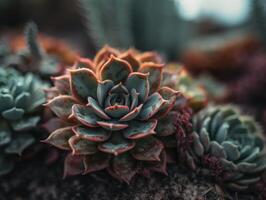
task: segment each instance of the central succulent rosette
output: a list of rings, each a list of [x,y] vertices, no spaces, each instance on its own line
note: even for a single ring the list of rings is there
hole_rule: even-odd
[[[73,151],[66,159],[65,166],[65,175],[69,175],[78,174],[83,172],[87,173],[107,168],[111,175],[121,180],[128,182],[137,172],[147,173],[151,170],[165,172],[166,157],[163,143],[158,138],[155,131],[158,119],[164,116],[173,108],[176,101],[180,93],[167,87],[160,88],[163,64],[157,64],[158,58],[154,53],[148,53],[140,54],[131,50],[120,54],[117,50],[105,46],[96,56],[93,61],[87,59],[81,58],[67,74],[59,77],[54,78],[55,87],[51,88],[48,95],[51,99],[47,104],[56,115],[66,123],[63,127],[55,130],[46,141],[51,144],[60,148]]]

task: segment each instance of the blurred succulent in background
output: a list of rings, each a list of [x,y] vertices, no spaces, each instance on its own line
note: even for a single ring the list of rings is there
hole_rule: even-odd
[[[107,46],[106,46],[98,52],[93,61],[89,59],[80,58],[72,69],[64,75],[54,78],[55,87],[50,89],[49,93],[55,96],[46,105],[62,120],[69,125],[68,126],[57,128],[45,141],[61,149],[72,151],[67,157],[65,161],[65,176],[91,172],[100,170],[107,169],[112,176],[123,181],[128,182],[138,173],[147,174],[151,171],[157,171],[166,173],[166,154],[163,142],[155,131],[159,119],[165,116],[172,109],[179,98],[183,98],[180,93],[168,87],[160,87],[162,76],[163,65],[158,63],[159,59],[157,54],[149,52],[142,54],[133,50],[122,52]]]
[[[266,169],[266,159],[264,147],[264,141],[261,134],[261,130],[257,123],[249,116],[244,116],[239,113],[238,109],[232,106],[211,106],[201,111],[193,117],[193,123],[194,131],[192,134],[193,142],[186,154],[186,162],[192,169],[205,176],[210,176],[221,183],[226,188],[238,191],[245,190],[260,180],[261,173]]]
[[[35,140],[39,135],[35,135],[33,130],[41,119],[40,113],[42,105],[45,101],[45,95],[43,90],[46,85],[32,74],[28,73],[24,75],[24,76],[14,69],[1,67],[0,70],[0,105],[1,103],[0,112],[1,113],[0,120],[0,175],[6,174],[12,170],[14,166],[16,155],[21,155],[24,150],[35,142]]]
[[[227,81],[234,80],[238,77],[245,73],[246,67],[246,63],[249,59],[261,49],[261,45],[259,41],[253,35],[245,33],[243,31],[237,32],[231,32],[216,36],[197,39],[196,41],[191,42],[188,48],[185,52],[182,60],[187,70],[194,75],[206,74],[207,73],[211,75],[220,80]]]
[[[266,54],[262,53],[260,53],[250,58],[248,62],[246,62],[247,70],[245,74],[241,77],[240,78],[235,80],[230,86],[230,100],[241,104],[250,104],[250,105],[254,104],[258,106],[266,108],[266,95],[265,91],[266,85]]]
[[[187,100],[188,106],[192,108],[195,112],[203,108],[207,105],[208,99],[207,94],[205,90],[199,82],[197,82],[195,78],[194,80],[192,77],[184,67],[180,65],[176,64],[169,64],[164,68],[163,75],[163,80],[162,85],[168,86],[174,88],[179,91],[183,93]]]
[[[251,28],[255,28],[255,29],[260,37],[264,43],[264,47],[266,44],[266,27],[265,23],[266,17],[266,2],[263,0],[253,0],[251,6],[252,4],[252,16],[255,27],[254,26]]]
[[[23,72],[27,72],[29,71],[37,74],[43,77],[48,78],[53,75],[57,75],[61,73],[65,70],[65,65],[72,65],[76,58],[76,54],[60,40],[59,41],[51,38],[43,37],[40,38],[41,43],[39,43],[38,38],[38,29],[35,23],[31,22],[26,25],[25,30],[25,38],[19,37],[12,38],[12,41],[10,41],[10,45],[14,55],[10,56],[8,64],[13,67],[14,67]],[[24,44],[26,41],[26,45]]]
[[[187,40],[193,32],[186,21],[182,20],[178,13],[178,4],[172,0],[126,0],[122,1],[116,0],[112,0],[107,5],[105,0],[78,0],[82,14],[85,19],[85,25],[87,28],[88,34],[95,43],[96,48],[100,48],[105,44],[109,44],[115,47],[124,48],[134,47],[144,51],[151,50],[155,50],[168,57],[175,58],[183,47]],[[158,23],[160,27],[158,29]]]

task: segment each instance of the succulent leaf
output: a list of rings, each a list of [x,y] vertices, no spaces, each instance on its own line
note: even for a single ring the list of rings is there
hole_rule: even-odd
[[[147,161],[160,161],[160,155],[163,149],[163,144],[157,139],[151,136],[149,136],[149,137],[137,140],[136,145],[136,146],[131,152],[133,157],[138,160]]]
[[[73,97],[65,95],[61,95],[63,96],[58,96],[49,101],[46,105],[47,106],[56,114],[56,116],[62,119],[68,119],[72,112],[72,106],[77,103],[77,99],[76,101]]]
[[[122,60],[113,56],[111,56],[109,60],[105,63],[100,72],[100,79],[103,80],[111,80],[116,84],[121,83],[119,82],[124,82],[128,76],[132,71],[132,69],[128,62]]]
[[[61,128],[54,131],[44,142],[45,142],[54,146],[58,148],[63,149],[69,150],[70,148],[68,141],[74,134],[72,130],[72,127],[64,127],[66,128]]]
[[[73,130],[78,137],[85,139],[89,141],[96,142],[102,142],[107,140],[110,136],[110,131],[106,131],[106,130],[101,128],[97,128],[91,129],[93,128],[87,128],[83,126],[76,126],[78,127],[74,127]]]
[[[84,68],[82,69],[78,69],[74,71],[70,71],[70,75],[71,89],[73,96],[74,94],[76,98],[81,100],[82,101],[87,101],[87,98],[90,96],[94,98],[97,98],[97,88],[98,82],[95,75],[91,70]]]

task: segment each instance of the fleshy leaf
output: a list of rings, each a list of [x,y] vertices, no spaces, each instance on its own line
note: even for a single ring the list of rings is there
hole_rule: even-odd
[[[0,146],[2,146],[8,144],[11,140],[11,135],[12,135],[11,131],[8,126],[7,123],[2,122],[0,125]]]
[[[84,174],[90,173],[96,171],[102,170],[108,167],[109,165],[110,155],[105,153],[97,152],[97,153],[93,155],[85,156],[83,161],[85,168]]]
[[[75,155],[88,155],[95,154],[97,151],[97,147],[96,143],[89,141],[80,137],[76,135],[73,135],[69,140],[69,145],[72,150],[72,154]]]
[[[104,119],[107,120],[111,119],[103,110],[99,105],[97,101],[90,97],[88,98],[88,102],[87,106],[92,108],[94,110],[95,114]]]
[[[88,128],[80,126],[76,126],[78,127],[74,127],[73,130],[77,136],[78,136],[84,139],[88,140],[92,142],[101,142],[105,141],[109,138],[111,133],[110,132],[105,130],[106,129],[98,128]]]
[[[161,107],[165,102],[159,93],[155,92],[157,93],[152,94],[147,100],[145,104],[144,104],[142,109],[139,115],[138,114],[138,118],[142,120],[146,120],[150,118],[156,114],[160,109]]]
[[[78,99],[82,101],[87,101],[87,98],[90,97],[97,98],[97,88],[98,82],[95,75],[91,70],[84,68],[80,69],[70,71],[71,89],[73,95]]]
[[[125,81],[128,76],[132,71],[131,67],[127,62],[113,56],[111,56],[109,60],[104,64],[100,72],[100,79],[103,80],[112,80],[114,83],[115,84]]]
[[[1,107],[0,108],[0,112],[2,112],[9,109],[13,107],[14,105],[13,97],[9,94],[1,94],[0,97],[0,103]]]
[[[120,55],[119,58],[128,62],[130,65],[133,71],[138,71],[138,70],[140,67],[140,63],[133,55],[132,51],[130,50]]]
[[[114,83],[110,80],[106,80],[104,81],[99,83],[97,89],[97,95],[98,101],[101,106],[103,106],[105,100],[107,95],[108,95],[109,90],[114,86]]]
[[[77,175],[83,173],[84,169],[83,160],[84,156],[80,155],[76,155],[68,154],[65,159],[64,166],[64,173],[63,177],[65,178],[65,177]]]
[[[115,155],[115,156],[119,156],[118,155],[128,151],[135,147],[135,142],[133,141],[124,139],[120,134],[117,133],[112,136],[111,140],[108,141],[104,143],[99,144],[98,149],[103,152]]]
[[[162,97],[165,101],[165,102],[156,115],[157,117],[161,118],[165,116],[170,110],[172,110],[175,105],[176,101],[178,97],[183,98],[181,93],[177,91],[167,87],[161,87],[158,92]]]
[[[128,125],[126,124],[118,123],[114,121],[115,122],[109,121],[106,122],[102,121],[97,121],[97,124],[107,130],[114,131],[116,131],[124,129],[128,127]]]
[[[25,111],[23,109],[17,108],[13,107],[15,108],[8,109],[10,110],[4,110],[6,111],[2,112],[2,116],[6,119],[9,120],[15,120],[13,121],[21,119],[24,114]]]
[[[70,83],[69,76],[67,75],[62,75],[64,76],[52,77],[52,80],[56,88],[59,92],[61,94],[68,94],[69,96],[70,88]]]
[[[48,121],[43,124],[42,123],[42,127],[46,130],[47,130],[47,132],[51,133],[58,129],[62,127],[66,127],[72,125],[58,118],[55,117],[48,120]]]
[[[133,90],[131,89],[135,89],[138,94],[139,92],[139,98],[141,102],[145,102],[148,96],[149,92],[149,83],[148,79],[149,75],[148,74],[144,74],[139,72],[132,72],[128,77],[126,82],[126,86],[130,92],[131,91]]]
[[[46,105],[48,107],[53,111],[55,115],[62,119],[68,119],[72,112],[72,106],[78,102],[73,98],[73,97],[65,95],[59,96],[58,96],[49,101]]]
[[[174,122],[174,121],[176,117],[175,113],[171,112],[163,118],[158,121],[158,124],[156,128],[156,132],[158,136],[167,136],[172,135],[176,132],[176,128]]]
[[[119,179],[120,180],[124,181],[129,184],[131,180],[136,174],[138,170],[137,164],[135,160],[132,158],[130,154],[125,153],[123,154],[122,154],[113,158],[112,163],[112,164],[109,169],[110,174]]]
[[[72,130],[72,127],[64,127],[66,128],[61,128],[56,130],[52,133],[50,135],[44,142],[52,145],[58,148],[65,150],[70,150],[69,144],[68,141],[74,134]]]
[[[15,154],[21,155],[23,151],[24,150],[28,147],[33,144],[35,140],[33,136],[29,134],[19,134],[15,136],[17,137],[12,138],[11,142],[8,145],[5,149],[5,151],[6,153]]]
[[[99,50],[94,59],[95,60],[93,60],[96,65],[98,65],[103,62],[107,61],[110,57],[112,55],[117,56],[119,53],[120,52],[115,49],[110,47],[111,46],[106,45],[101,49]]]
[[[160,155],[163,149],[164,148],[162,143],[157,139],[155,137],[149,136],[150,137],[143,138],[136,141],[136,145],[134,149],[131,152],[133,157],[138,160],[147,161],[160,161]]]
[[[30,98],[30,94],[28,92],[24,92],[22,93],[18,96],[17,96],[15,100],[15,104],[17,108],[26,109],[28,105],[26,104],[29,102]]]
[[[129,121],[137,117],[141,110],[143,106],[143,104],[141,104],[137,107],[136,107],[131,111],[122,117],[119,121],[124,122]]]
[[[157,91],[159,88],[161,84],[162,76],[162,70],[164,65],[160,64],[157,64],[148,62],[141,65],[141,67],[139,71],[143,73],[149,73],[149,77],[148,75],[150,90],[149,89],[150,94],[151,94]]]
[[[89,70],[95,71],[95,67],[93,63],[90,59],[86,58],[83,58],[79,57],[76,61],[74,65],[75,70],[76,69],[83,68],[91,69]]]
[[[41,116],[32,116],[34,117],[22,118],[21,120],[17,121],[15,121],[11,123],[12,127],[15,131],[19,131],[31,129],[37,126],[37,125],[41,118],[39,117]]]
[[[105,112],[110,116],[114,118],[119,118],[123,116],[129,112],[129,110],[128,106],[118,105],[113,105],[115,106],[110,106],[106,108],[105,107]]]
[[[90,127],[97,127],[97,121],[101,119],[96,115],[92,109],[92,108],[76,104],[72,108],[72,113],[75,118],[83,124]]]
[[[129,127],[127,129],[123,130],[123,134],[125,138],[132,139],[138,139],[149,136],[150,135],[155,134],[154,128],[155,129],[157,124],[157,120],[151,120],[146,122],[138,121],[132,121],[129,123]]]

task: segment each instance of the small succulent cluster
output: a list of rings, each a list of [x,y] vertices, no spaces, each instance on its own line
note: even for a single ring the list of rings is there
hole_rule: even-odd
[[[0,119],[0,175],[6,174],[13,169],[16,159],[14,159],[15,155],[19,155],[28,147],[33,144],[38,136],[31,130],[37,125],[41,118],[39,113],[42,109],[42,105],[45,101],[45,93],[41,90],[48,85],[46,85],[34,75],[29,73],[23,75],[14,69],[1,67],[0,70],[0,114],[1,112]]]
[[[64,67],[61,63],[60,58],[55,54],[50,54],[46,53],[46,51],[38,41],[38,29],[35,23],[31,22],[25,26],[25,32],[26,48],[18,49],[14,48],[14,53],[8,59],[7,64],[23,72],[29,72],[35,73],[42,77],[46,78],[53,75],[58,75],[64,71]],[[16,46],[20,46],[17,43]]]
[[[240,114],[237,108],[230,106],[211,106],[201,111],[193,117],[193,123],[194,131],[192,134],[193,142],[186,154],[186,162],[192,169],[197,171],[205,176],[211,176],[222,183],[228,189],[240,191],[248,188],[260,180],[261,173],[266,169],[266,159],[264,147],[264,141],[261,134],[261,130],[257,123],[251,118]]]
[[[163,85],[165,85],[174,88],[179,91],[183,93],[187,100],[188,105],[196,111],[201,109],[205,107],[207,105],[208,101],[207,93],[206,92],[202,85],[197,82],[197,81],[193,79],[186,69],[182,66],[175,64],[171,64],[167,65],[163,72]]]
[[[158,171],[166,173],[166,155],[165,146],[160,138],[170,134],[166,132],[159,134],[156,130],[159,119],[167,115],[174,107],[176,102],[184,97],[179,92],[167,87],[161,87],[162,73],[163,65],[158,63],[159,59],[155,53],[147,53],[141,54],[133,50],[120,53],[118,50],[106,46],[98,52],[93,61],[89,59],[80,58],[73,68],[65,75],[54,78],[55,87],[48,90],[48,96],[51,98],[47,105],[57,116],[68,125],[57,129],[47,138],[46,142],[62,149],[71,151],[73,153],[68,155],[65,161],[65,175],[71,175],[96,171],[106,169],[114,177],[120,180],[128,182],[138,173],[147,174],[151,171]]]

